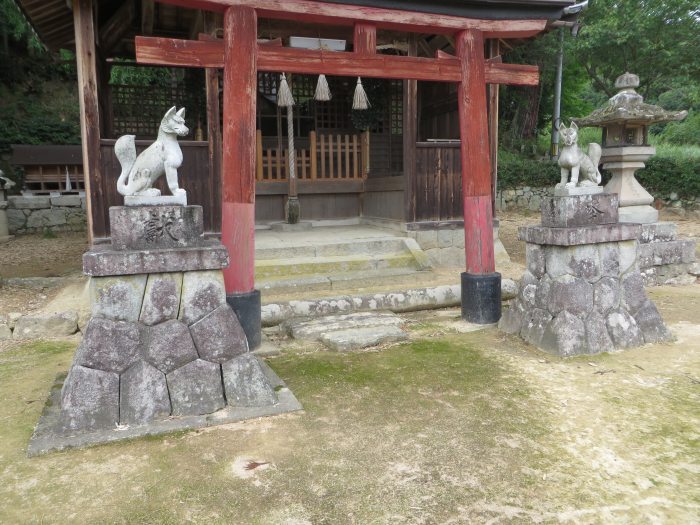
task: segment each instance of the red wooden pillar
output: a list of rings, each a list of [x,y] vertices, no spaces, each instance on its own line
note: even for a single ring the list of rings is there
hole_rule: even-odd
[[[493,249],[493,233],[492,228],[490,155],[484,65],[484,45],[482,32],[474,30],[466,30],[458,34],[456,40],[456,51],[461,64],[461,81],[458,86],[458,100],[461,146],[462,185],[464,208],[466,267],[468,273],[480,274],[493,272],[495,268]]]
[[[484,44],[483,35],[479,30],[464,30],[456,35],[456,51],[461,67],[461,80],[458,86],[458,102],[461,144],[462,188],[463,193],[466,272],[462,274],[462,317],[468,321],[480,323],[494,323],[500,318],[500,274],[495,273],[490,157],[485,74]]]
[[[224,272],[227,295],[254,291],[254,228],[256,115],[257,73],[256,69],[257,39],[257,23],[255,9],[247,7],[232,6],[227,9],[224,16],[224,67],[222,195],[222,243],[228,248],[231,264]]]
[[[254,241],[255,219],[256,130],[257,70],[257,19],[255,10],[251,7],[231,6],[224,13],[224,66],[222,192],[222,243],[229,249],[230,265],[224,272],[227,301],[236,313],[245,332],[251,349],[261,345],[261,313],[260,292],[254,289],[254,274],[255,252]]]

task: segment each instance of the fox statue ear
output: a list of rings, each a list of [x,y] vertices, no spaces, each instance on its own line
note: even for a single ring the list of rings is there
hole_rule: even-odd
[[[578,131],[578,129],[579,129],[577,125],[573,120],[570,127],[575,130]]]
[[[562,130],[566,129],[566,126],[562,123],[564,122],[560,122],[558,126],[558,130],[561,132]]]
[[[178,112],[177,110],[177,115],[180,117],[184,118],[185,116],[185,107],[182,107]]]
[[[168,110],[164,116],[164,119],[170,118],[176,111],[176,106],[173,106]]]

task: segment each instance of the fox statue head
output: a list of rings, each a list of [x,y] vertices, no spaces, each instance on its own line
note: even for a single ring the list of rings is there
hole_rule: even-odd
[[[563,123],[560,123],[558,128],[563,142],[566,146],[572,146],[577,143],[578,135],[578,127],[576,123],[572,122],[570,127],[568,128],[563,125]]]
[[[168,110],[161,121],[160,129],[166,133],[171,133],[180,136],[185,136],[189,133],[189,129],[185,125],[185,107],[176,112],[176,106],[174,106]]]

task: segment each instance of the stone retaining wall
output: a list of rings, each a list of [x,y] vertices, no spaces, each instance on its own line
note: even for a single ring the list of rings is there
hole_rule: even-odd
[[[497,192],[495,201],[497,209],[505,211],[510,210],[529,210],[539,212],[542,200],[553,195],[553,187],[535,187],[525,186],[512,189],[504,189]],[[681,199],[677,193],[660,195],[654,195],[658,207],[662,207],[675,212],[680,216],[685,216],[689,214],[696,214],[700,217],[700,197],[685,199]]]
[[[8,224],[10,234],[22,234],[47,232],[86,231],[86,197],[77,195],[63,195],[55,197],[41,196],[9,196],[7,212]]]

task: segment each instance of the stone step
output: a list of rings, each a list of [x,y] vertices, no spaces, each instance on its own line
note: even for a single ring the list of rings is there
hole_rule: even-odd
[[[375,346],[385,343],[392,342],[403,341],[408,339],[408,334],[398,326],[371,326],[330,332],[322,335],[320,341],[331,350],[341,352],[347,352]]]
[[[361,312],[348,314],[321,317],[312,319],[304,318],[291,319],[283,323],[283,328],[288,335],[296,339],[311,340],[320,340],[324,335],[332,332],[345,331],[359,328],[394,327],[400,327],[405,321],[393,313],[375,312]]]
[[[414,267],[406,268],[391,268],[382,270],[336,273],[328,275],[322,274],[292,277],[256,279],[256,288],[263,292],[270,291],[277,293],[286,293],[301,290],[309,291],[330,290],[352,287],[366,287],[374,285],[399,284],[410,284],[417,271]]]
[[[408,334],[401,328],[405,321],[393,313],[383,312],[360,312],[348,314],[328,316],[313,319],[305,318],[297,318],[286,321],[283,325],[283,329],[293,338],[303,340],[318,340],[332,351],[346,352],[378,345],[383,343],[400,341],[408,339]]]
[[[420,269],[420,266],[411,252],[407,252],[372,255],[363,254],[359,255],[344,255],[313,257],[296,257],[280,259],[257,260],[255,266],[256,276],[261,280],[269,280],[275,278],[298,276],[327,275],[351,272],[372,271],[396,268],[405,268]]]
[[[318,244],[305,243],[301,241],[297,244],[281,246],[271,246],[256,247],[255,257],[257,261],[278,259],[357,255],[373,255],[399,253],[407,251],[404,237],[384,237],[371,239],[360,239],[350,242],[330,242]]]

